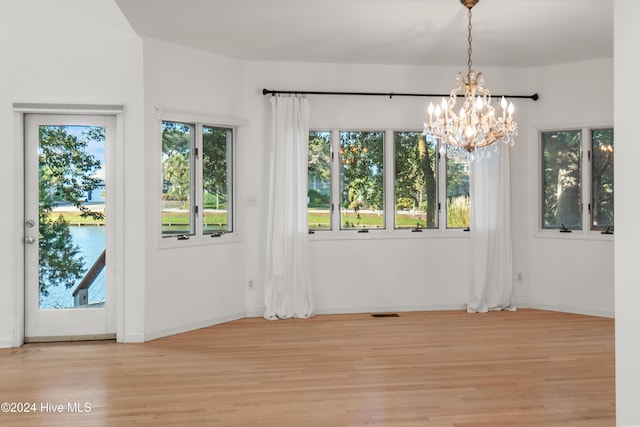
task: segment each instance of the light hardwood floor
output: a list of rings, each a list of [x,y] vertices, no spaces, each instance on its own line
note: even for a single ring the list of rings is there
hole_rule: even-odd
[[[24,402],[36,405],[36,413],[0,413],[0,425],[20,426],[320,426],[571,426],[615,426],[614,365],[614,323],[612,319],[533,310],[479,314],[459,312],[430,312],[400,313],[400,317],[374,318],[367,314],[317,316],[311,319],[272,321],[248,318],[142,344],[116,344],[112,342],[29,344],[17,349],[0,349],[0,402]],[[70,413],[69,404],[78,406],[91,412]],[[60,409],[54,405],[63,405],[63,413],[46,412],[47,408]]]

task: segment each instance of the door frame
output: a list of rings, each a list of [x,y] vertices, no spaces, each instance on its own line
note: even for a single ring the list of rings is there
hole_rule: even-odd
[[[124,109],[123,105],[13,103],[14,118],[15,152],[14,159],[15,171],[14,228],[13,236],[15,263],[16,267],[13,282],[15,283],[13,299],[14,310],[12,346],[17,347],[24,345],[25,323],[25,267],[24,244],[25,192],[25,114],[62,115],[106,115],[115,117],[114,152],[110,155],[107,170],[111,200],[107,200],[110,212],[109,226],[107,230],[110,253],[110,259],[107,267],[110,271],[114,293],[116,340],[121,343],[124,335],[124,229],[122,221],[124,217],[124,187],[123,183],[124,159],[124,132],[123,113]]]

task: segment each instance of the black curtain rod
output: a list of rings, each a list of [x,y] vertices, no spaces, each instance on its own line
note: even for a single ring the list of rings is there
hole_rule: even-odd
[[[262,92],[265,95],[287,94],[292,95],[341,95],[364,96],[387,96],[392,99],[394,96],[415,97],[448,97],[449,94],[444,95],[440,94],[430,94],[408,93],[395,93],[391,92],[387,93],[381,92],[348,92],[326,91],[302,91],[280,90],[270,90],[265,88]],[[530,99],[536,102],[540,96],[536,93],[532,95],[492,95],[493,98],[499,98],[503,96],[510,99],[518,98],[521,99]]]

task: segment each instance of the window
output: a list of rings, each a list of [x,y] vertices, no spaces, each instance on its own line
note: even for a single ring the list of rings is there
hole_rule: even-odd
[[[591,219],[591,229],[612,232],[614,223],[613,220],[614,209],[613,196],[613,170],[614,172],[613,159],[614,135],[613,129],[593,129],[591,132],[591,203],[590,207]]]
[[[470,211],[471,207],[470,200],[469,184],[470,180],[470,164],[469,160],[461,158],[450,153],[447,153],[446,163],[447,167],[447,228],[466,228],[470,226]]]
[[[162,236],[186,239],[190,236],[220,236],[224,233],[232,231],[232,159],[233,133],[232,129],[204,125],[197,123],[186,123],[162,121],[162,170],[163,174],[162,215]]]
[[[341,185],[341,229],[359,229],[384,228],[384,177],[383,160],[384,132],[352,132],[342,131],[340,135],[340,161],[341,169],[340,173]]]
[[[395,228],[412,228],[417,229],[438,227],[437,177],[437,144],[432,140],[427,142],[422,132],[394,132],[395,156]]]
[[[542,200],[542,229],[559,229],[563,231],[582,230],[584,223],[590,223],[589,230],[613,231],[613,128],[606,129],[581,129],[541,132]],[[582,168],[583,161],[590,163],[588,167]],[[585,211],[583,199],[589,201]],[[582,155],[583,151],[587,153],[586,160]]]
[[[309,230],[313,231],[318,230],[331,230],[331,131],[311,131],[309,136],[308,157],[308,220]]]
[[[468,229],[470,221],[470,200],[469,193],[470,165],[467,159],[440,155],[445,152],[435,139],[425,136],[422,131],[408,130],[379,130],[347,131],[338,129],[310,130],[308,144],[308,175],[307,208],[309,233],[314,234],[318,231],[337,233],[343,231],[405,233],[444,229]],[[388,227],[388,217],[394,224]]]

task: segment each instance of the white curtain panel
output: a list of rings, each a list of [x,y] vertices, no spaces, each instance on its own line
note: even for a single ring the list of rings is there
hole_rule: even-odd
[[[313,315],[314,308],[309,277],[307,199],[309,116],[309,105],[306,97],[294,96],[272,96],[270,100],[272,107],[272,134],[270,152],[270,173],[265,292],[265,318],[272,320],[286,318],[306,318]]]
[[[471,202],[470,281],[467,304],[467,312],[485,312],[495,310],[516,310],[513,300],[513,261],[510,213],[509,154],[509,147],[497,141],[497,152],[491,148],[487,153],[491,155],[471,163],[471,177],[470,184]]]

